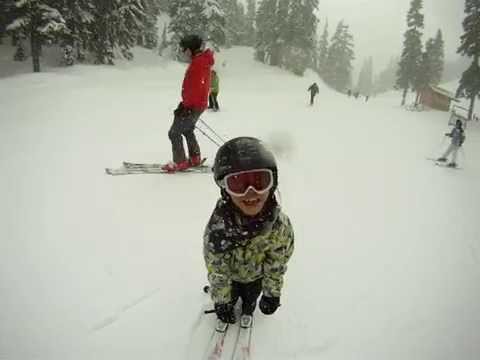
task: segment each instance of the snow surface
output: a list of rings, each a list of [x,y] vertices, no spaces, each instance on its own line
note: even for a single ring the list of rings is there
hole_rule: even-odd
[[[392,93],[370,99],[369,103],[329,91],[312,72],[301,78],[253,61],[250,48],[234,48],[217,55],[217,69],[221,80],[220,113],[205,112],[202,118],[226,139],[247,134],[266,140],[278,154],[282,205],[295,227],[296,247],[286,278],[281,307],[273,317],[256,314],[254,333],[254,359],[304,359],[477,360],[480,356],[480,161],[480,125],[470,123],[464,148],[459,157],[461,171],[437,167],[425,158],[437,156],[446,148],[447,112],[409,112],[400,108],[400,93]],[[219,193],[210,174],[106,176],[103,168],[120,165],[121,161],[169,161],[171,152],[167,134],[179,96],[185,65],[166,61],[147,51],[136,50],[136,61],[112,67],[79,65],[71,68],[47,68],[46,72],[0,78],[0,199],[0,359],[9,359],[199,359],[214,322],[213,315],[200,315],[212,305],[201,290],[207,279],[202,256],[202,233]],[[211,163],[217,147],[198,133],[203,153]],[[308,106],[307,87],[316,80],[321,88],[314,107]]]

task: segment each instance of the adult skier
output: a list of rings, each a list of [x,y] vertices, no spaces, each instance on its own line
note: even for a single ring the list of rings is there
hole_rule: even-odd
[[[311,107],[313,105],[315,96],[319,93],[319,88],[316,82],[315,82],[306,90],[310,92],[310,103]]]
[[[182,100],[174,112],[174,121],[168,133],[169,138],[172,144],[173,161],[161,168],[167,171],[172,172],[184,170],[192,166],[198,166],[201,162],[201,155],[200,148],[194,133],[195,125],[203,111],[207,108],[210,85],[210,72],[214,62],[213,52],[210,49],[202,50],[203,45],[203,41],[198,35],[187,35],[180,42],[180,48],[183,54],[191,61],[186,71],[182,86]],[[182,135],[186,139],[189,157],[187,160],[185,153]]]
[[[209,98],[209,106],[207,106],[215,111],[219,111],[218,97],[219,91],[219,79],[218,75],[215,70],[211,70],[211,86]]]
[[[262,294],[259,304],[260,310],[267,315],[273,314],[279,308],[284,275],[287,269],[287,263],[294,251],[294,238],[293,229],[289,219],[281,210],[275,196],[275,191],[278,185],[278,169],[273,155],[258,139],[249,137],[239,137],[226,142],[217,152],[214,164],[214,178],[221,191],[221,197],[218,201],[204,233],[204,255],[210,286],[210,292],[218,318],[225,323],[236,323],[234,307],[238,300],[242,299],[242,324],[245,316],[251,317],[256,307],[258,297]]]
[[[451,162],[446,165],[449,167],[456,167],[457,165],[456,160],[458,151],[463,144],[466,138],[464,132],[462,121],[459,119],[457,119],[455,126],[450,133],[446,133],[445,136],[451,137],[451,143],[447,150],[441,157],[436,160],[439,162],[446,162],[449,155],[452,154]]]

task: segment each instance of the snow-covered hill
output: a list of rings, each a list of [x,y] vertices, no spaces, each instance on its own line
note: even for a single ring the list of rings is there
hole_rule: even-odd
[[[207,279],[202,257],[202,233],[219,193],[210,174],[149,175],[111,177],[104,174],[104,167],[119,165],[121,161],[164,161],[171,157],[167,134],[179,96],[185,65],[167,62],[149,52],[138,50],[135,62],[114,66],[79,66],[0,78],[0,198],[0,359],[199,359],[215,318],[200,313],[211,305],[201,290]],[[480,353],[480,231],[478,216],[480,209],[480,127],[473,123],[467,130],[467,140],[459,159],[462,170],[451,170],[435,166],[425,158],[439,155],[448,144],[442,135],[447,131],[448,114],[439,112],[407,112],[399,107],[400,95],[384,95],[366,102],[329,91],[311,72],[302,78],[252,61],[251,49],[235,48],[217,55],[217,67],[221,83],[219,113],[206,112],[201,118],[226,139],[242,135],[257,136],[269,142],[278,155],[283,210],[292,218],[296,236],[296,249],[287,274],[281,308],[273,317],[256,314],[253,359],[303,359],[476,360]],[[309,106],[307,88],[315,80],[322,86],[314,108]],[[203,153],[211,163],[217,147],[199,133]]]

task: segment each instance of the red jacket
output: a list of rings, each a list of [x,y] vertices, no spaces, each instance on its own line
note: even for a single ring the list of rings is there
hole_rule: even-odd
[[[210,84],[211,80],[210,78],[211,68],[214,63],[214,59],[213,52],[208,49],[198,54],[193,57],[191,63],[186,71],[182,86],[182,102],[184,107],[191,108],[201,111],[205,110],[208,105],[208,97],[210,89]]]

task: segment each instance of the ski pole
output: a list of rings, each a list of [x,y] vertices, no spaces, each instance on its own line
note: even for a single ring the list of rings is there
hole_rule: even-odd
[[[195,125],[195,128],[199,130],[202,134],[212,142],[219,147],[222,145],[219,144],[207,134],[206,134],[202,129]]]
[[[199,119],[200,122],[210,130],[213,134],[217,136],[217,138],[221,140],[224,144],[226,141],[219,135],[218,134],[218,133],[213,130],[206,122],[201,119]]]
[[[216,313],[216,310],[214,309],[210,310],[206,310],[205,309],[204,314],[206,314]]]

